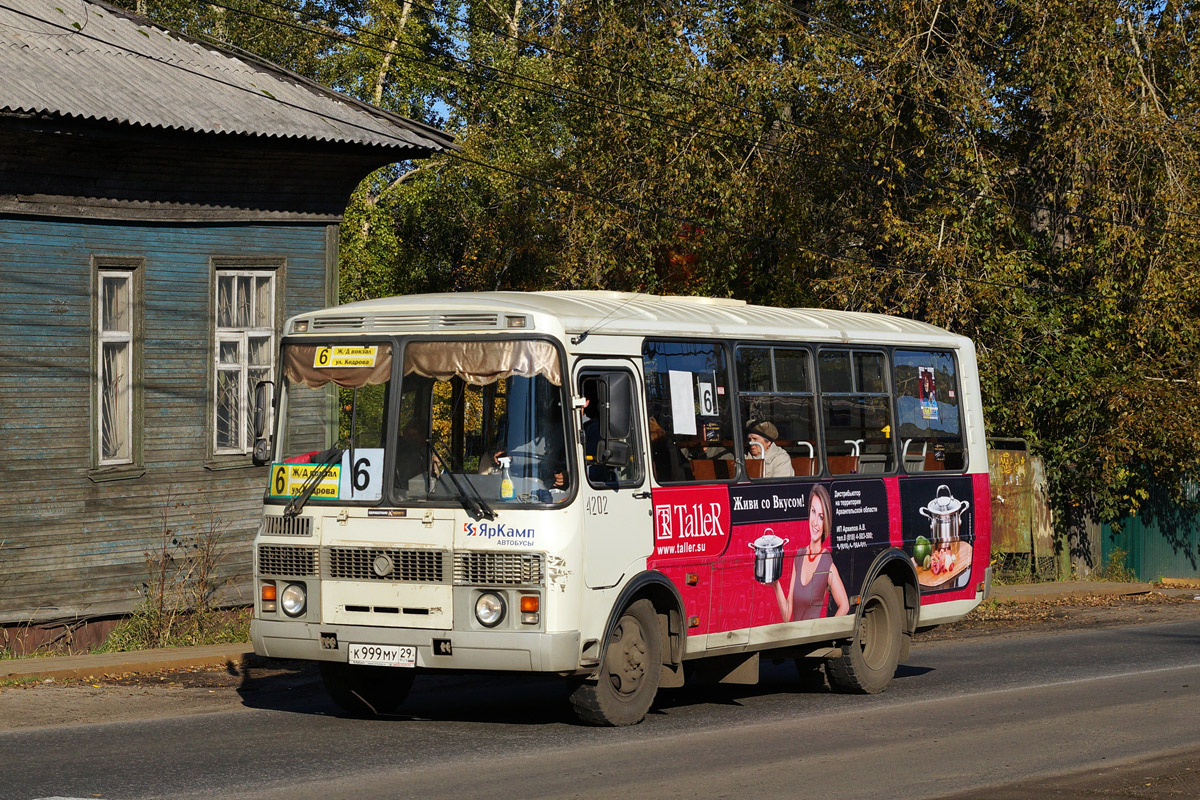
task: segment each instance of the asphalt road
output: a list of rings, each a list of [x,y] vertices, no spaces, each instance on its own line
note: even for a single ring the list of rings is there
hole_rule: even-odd
[[[592,729],[572,722],[559,681],[502,677],[421,677],[401,717],[365,721],[339,717],[318,687],[302,677],[281,687],[248,680],[237,708],[213,713],[63,727],[26,728],[0,733],[0,797],[13,800],[56,797],[134,800],[141,798],[371,798],[382,797],[611,798],[625,795],[660,798],[780,797],[831,800],[879,797],[918,798],[1083,797],[1082,784],[1116,787],[1143,778],[1142,772],[1186,776],[1200,773],[1200,620],[1168,624],[952,640],[919,645],[886,694],[867,697],[800,691],[790,664],[764,664],[762,683],[752,687],[698,687],[666,692],[646,722],[629,729]]]

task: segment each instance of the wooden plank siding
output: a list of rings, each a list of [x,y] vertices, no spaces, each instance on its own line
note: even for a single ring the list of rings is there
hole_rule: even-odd
[[[142,598],[138,590],[147,580],[147,554],[158,550],[165,535],[185,541],[212,523],[223,530],[218,580],[230,597],[250,601],[251,543],[258,521],[268,470],[250,466],[217,469],[210,455],[213,340],[213,263],[273,260],[282,264],[276,283],[284,298],[277,329],[287,316],[328,305],[336,285],[336,226],[327,222],[282,224],[117,223],[0,215],[0,337],[6,354],[0,367],[0,504],[5,524],[0,532],[0,625],[130,612]],[[144,475],[120,480],[94,480],[92,453],[94,447],[93,258],[103,256],[142,258],[143,342],[142,460]]]

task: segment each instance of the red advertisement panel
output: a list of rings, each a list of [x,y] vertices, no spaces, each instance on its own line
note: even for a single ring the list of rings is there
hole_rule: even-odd
[[[949,475],[912,478],[867,478],[801,483],[742,484],[653,490],[655,547],[648,566],[660,570],[678,586],[685,605],[689,635],[743,630],[755,626],[855,613],[850,600],[858,594],[874,560],[887,547],[898,547],[912,559],[919,578],[923,604],[973,598],[987,566],[990,552],[990,511],[987,475]]]
[[[655,546],[649,564],[651,568],[682,561],[711,561],[722,555],[728,546],[731,527],[728,489],[724,486],[704,486],[698,487],[654,489],[652,497],[654,520]]]

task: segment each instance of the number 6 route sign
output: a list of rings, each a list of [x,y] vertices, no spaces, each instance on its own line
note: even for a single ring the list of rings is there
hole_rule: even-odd
[[[383,448],[362,448],[344,452],[340,463],[331,467],[321,479],[311,496],[312,500],[373,501],[378,500],[382,497]],[[307,479],[322,466],[318,464],[277,463],[271,467],[269,495],[274,498],[292,498],[300,493]]]

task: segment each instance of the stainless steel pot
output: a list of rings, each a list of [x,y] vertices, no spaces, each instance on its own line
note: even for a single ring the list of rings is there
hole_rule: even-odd
[[[919,510],[931,521],[931,540],[934,546],[944,549],[948,548],[960,539],[960,530],[961,516],[969,507],[969,501],[961,501],[953,497],[948,485],[940,485],[933,500]]]
[[[781,578],[784,552],[784,546],[788,543],[789,539],[783,539],[771,533],[769,528],[766,533],[748,545],[755,551],[755,581],[764,584],[769,584],[777,581]]]

